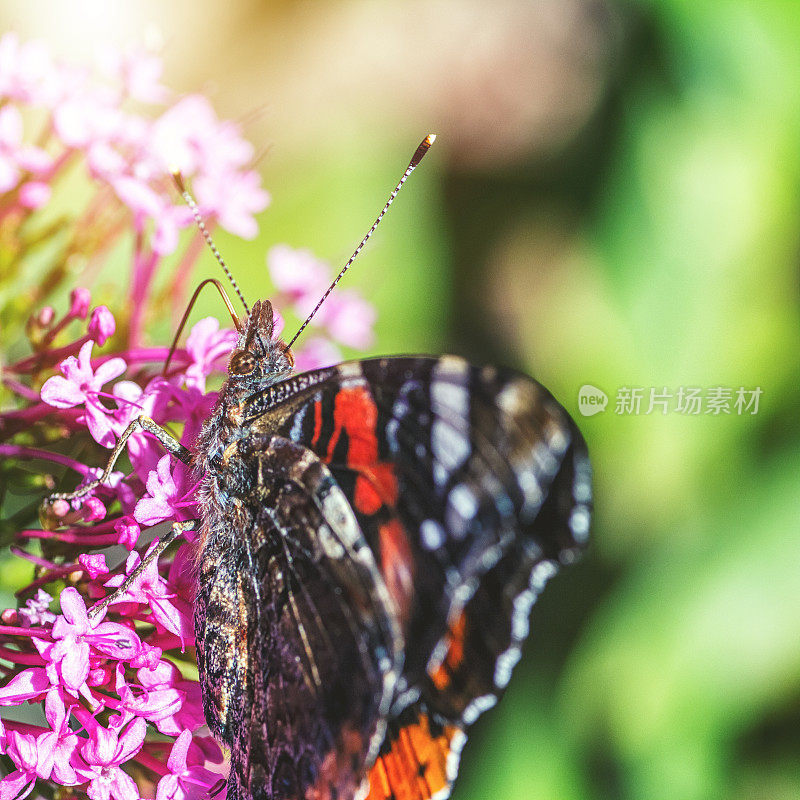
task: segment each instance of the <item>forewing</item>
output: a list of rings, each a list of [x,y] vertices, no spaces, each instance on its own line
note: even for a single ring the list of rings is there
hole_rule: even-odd
[[[590,497],[590,471],[584,442],[570,417],[539,383],[511,371],[472,367],[459,358],[408,357],[355,362],[291,377],[251,399],[245,419],[254,429],[277,433],[316,452],[347,495],[392,599],[405,638],[404,693],[397,694],[395,713],[422,692],[425,701],[448,719],[469,724],[506,684],[527,629],[528,610],[542,584],[561,564],[572,562],[587,541]]]

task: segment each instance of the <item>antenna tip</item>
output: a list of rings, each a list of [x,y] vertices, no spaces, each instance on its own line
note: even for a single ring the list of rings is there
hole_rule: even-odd
[[[182,174],[180,170],[176,168],[173,168],[169,170],[171,174],[179,191],[182,193],[186,191],[184,180]]]
[[[428,134],[418,147],[411,160],[409,167],[412,169],[418,165],[436,138],[436,134]]]

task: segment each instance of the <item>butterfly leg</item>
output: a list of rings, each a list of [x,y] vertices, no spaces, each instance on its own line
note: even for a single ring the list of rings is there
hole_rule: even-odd
[[[200,520],[194,519],[173,523],[169,531],[141,560],[135,569],[128,575],[123,583],[115,590],[89,609],[88,613],[90,617],[96,616],[102,612],[111,604],[118,601],[128,590],[141,575],[167,548],[176,538],[186,531],[197,529]]]
[[[131,435],[141,430],[151,433],[162,445],[168,452],[186,464],[191,463],[192,453],[163,428],[148,417],[142,416],[133,420],[127,427],[120,437],[112,452],[105,468],[100,477],[85,484],[72,492],[66,493],[55,493],[49,496],[46,504],[58,499],[71,500],[78,499],[89,494],[107,481],[119,457],[122,453]]]

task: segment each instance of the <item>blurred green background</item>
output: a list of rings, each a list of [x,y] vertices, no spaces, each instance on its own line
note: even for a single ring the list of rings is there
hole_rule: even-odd
[[[250,299],[266,290],[266,248],[284,241],[340,264],[369,225],[420,138],[430,130],[440,137],[346,282],[362,289],[379,310],[377,353],[450,351],[521,368],[544,382],[576,417],[589,444],[597,479],[592,551],[582,563],[553,580],[532,614],[533,631],[504,702],[479,720],[464,754],[455,800],[569,798],[699,799],[800,797],[800,615],[798,275],[800,232],[800,13],[796,2],[542,0],[264,3],[257,0],[117,3],[13,0],[0,6],[2,28],[45,39],[61,54],[78,57],[100,40],[120,46],[161,37],[169,87],[207,93],[221,115],[242,120],[247,136],[264,154],[260,164],[272,200],[255,243],[220,235],[218,243]],[[680,386],[762,388],[757,415],[615,414],[615,397],[622,386],[677,390]],[[578,390],[585,383],[601,388],[610,397],[607,411],[585,419],[578,413]],[[106,276],[94,294],[117,304],[118,287]],[[209,294],[197,315],[221,311]],[[209,255],[199,272],[217,275]]]

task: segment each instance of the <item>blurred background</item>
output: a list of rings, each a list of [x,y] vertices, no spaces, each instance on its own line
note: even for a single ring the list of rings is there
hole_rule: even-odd
[[[800,796],[800,615],[798,277],[800,226],[800,19],[794,2],[537,0],[434,0],[402,2],[264,2],[260,0],[142,2],[7,0],[0,7],[0,28],[47,41],[58,55],[81,59],[99,42],[124,47],[144,43],[162,48],[168,87],[208,94],[221,117],[237,118],[261,155],[260,169],[272,199],[255,242],[220,234],[218,243],[250,299],[266,291],[265,251],[276,241],[307,248],[339,265],[370,224],[420,139],[431,130],[440,138],[346,281],[360,288],[379,310],[375,353],[449,351],[522,369],[543,382],[578,420],[590,447],[597,478],[592,550],[580,565],[555,578],[533,611],[532,634],[503,703],[478,721],[464,754],[455,800],[495,797],[505,800],[640,798],[795,798]],[[757,414],[712,414],[646,413],[650,391],[720,387],[762,389]],[[607,410],[587,418],[579,414],[578,393],[586,383],[607,393]],[[642,413],[616,413],[621,388],[643,388]],[[92,292],[114,297],[113,275]],[[197,316],[222,310],[209,294]],[[196,275],[217,275],[210,255]]]

